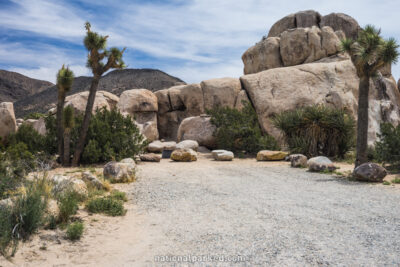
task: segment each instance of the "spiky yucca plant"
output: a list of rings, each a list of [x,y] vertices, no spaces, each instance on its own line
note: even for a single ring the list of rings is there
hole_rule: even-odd
[[[331,157],[343,157],[346,152],[353,147],[355,122],[344,110],[332,108],[320,105],[316,105],[295,110],[282,112],[276,115],[272,120],[274,126],[282,131],[286,142],[289,148],[292,153],[301,153],[310,157],[314,156],[323,155]]]
[[[355,166],[357,166],[368,161],[367,151],[368,133],[368,109],[369,103],[368,99],[370,79],[376,77],[379,70],[386,65],[394,63],[397,61],[399,54],[398,49],[398,45],[394,39],[390,38],[386,40],[381,37],[381,31],[373,26],[368,24],[364,29],[361,29],[356,40],[349,39],[345,39],[341,41],[342,50],[349,54],[357,72],[358,77],[360,78],[359,87],[358,112],[357,131],[356,159]]]
[[[64,148],[63,135],[64,137],[63,118],[63,111],[65,100],[66,94],[70,91],[74,79],[74,75],[72,71],[67,67],[63,65],[61,69],[58,71],[57,76],[58,99],[57,106],[57,131],[58,153],[62,163],[63,163]]]
[[[67,106],[64,110],[63,120],[64,134],[63,141],[64,139],[64,150],[63,161],[65,166],[69,166],[70,164],[70,149],[71,137],[71,133],[75,125],[75,123],[74,110],[72,106]]]
[[[84,44],[88,52],[87,66],[92,70],[93,75],[84,117],[77,146],[76,145],[73,161],[73,165],[75,166],[79,164],[84,148],[87,134],[93,109],[96,93],[101,76],[110,69],[120,69],[126,67],[122,58],[125,48],[121,50],[114,47],[107,50],[107,42],[108,36],[103,36],[95,32],[91,32],[91,24],[87,21],[85,24],[86,31],[86,36],[84,39]]]

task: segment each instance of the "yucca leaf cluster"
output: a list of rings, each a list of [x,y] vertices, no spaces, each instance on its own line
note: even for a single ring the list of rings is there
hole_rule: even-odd
[[[276,115],[272,120],[274,126],[283,132],[284,138],[292,153],[300,153],[309,157],[321,155],[332,157],[342,157],[354,146],[355,136],[355,122],[351,115],[341,109],[336,109],[320,105],[316,105],[283,112]]]

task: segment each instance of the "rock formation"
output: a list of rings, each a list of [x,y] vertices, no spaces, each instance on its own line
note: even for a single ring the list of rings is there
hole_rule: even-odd
[[[5,138],[9,135],[17,131],[17,126],[14,111],[13,103],[9,102],[2,102],[4,103],[0,103],[0,139],[4,139]]]
[[[159,136],[157,125],[157,121],[158,101],[156,96],[150,90],[144,89],[134,89],[125,91],[121,95],[120,100],[117,105],[117,107],[122,114],[129,115],[134,119],[141,130],[142,134],[150,141],[157,140]]]
[[[105,108],[109,110],[116,107],[116,106],[119,101],[119,97],[116,96],[108,92],[104,91],[97,91],[95,100],[93,108],[93,113],[95,113],[97,109]],[[72,106],[76,112],[80,113],[84,113],[86,108],[89,93],[90,92],[87,91],[79,93],[66,97],[65,104],[64,106]],[[55,112],[55,109],[52,109],[51,112]]]

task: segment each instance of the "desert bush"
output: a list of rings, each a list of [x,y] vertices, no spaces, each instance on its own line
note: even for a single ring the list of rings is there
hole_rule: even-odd
[[[61,195],[58,200],[59,210],[59,216],[58,221],[62,223],[68,222],[71,216],[76,214],[77,211],[79,207],[79,202],[80,198],[78,194],[74,192],[70,191],[71,192],[65,192],[67,193]]]
[[[125,192],[122,192],[117,190],[113,190],[110,194],[110,197],[114,199],[119,200],[126,202],[128,201],[126,200],[128,200]]]
[[[296,110],[286,111],[276,115],[272,120],[275,127],[281,130],[288,145],[291,153],[300,153],[310,157],[321,155],[332,157],[338,157],[342,158],[350,149],[354,147],[355,137],[355,121],[345,110],[332,108],[319,105],[302,108]]]
[[[18,195],[12,206],[4,206],[0,207],[0,252],[4,257],[13,256],[16,250],[19,240],[25,240],[39,228],[43,225],[45,212],[47,204],[48,195],[46,191],[44,181],[36,181],[27,185],[26,193]]]
[[[68,225],[66,232],[67,238],[72,241],[79,240],[83,234],[84,228],[84,224],[81,222],[75,222]]]
[[[4,172],[13,177],[21,177],[31,171],[36,167],[36,163],[35,158],[32,153],[28,149],[27,144],[20,142],[22,143],[17,143],[7,147],[5,153],[1,156],[2,160],[1,166],[0,168],[0,172],[4,171]]]
[[[375,144],[375,155],[378,161],[379,161],[396,165],[400,165],[400,126],[396,127],[389,123],[382,123],[380,126],[382,132],[378,136],[378,140]]]
[[[120,160],[128,157],[132,158],[144,151],[147,144],[136,125],[130,117],[125,117],[116,109],[109,111],[104,108],[96,111],[95,115],[91,119],[82,158],[82,163],[87,164],[106,162],[112,160]],[[46,119],[47,134],[45,142],[46,151],[52,154],[57,153],[57,138],[56,121],[54,117],[50,117]],[[71,132],[71,154],[73,154],[78,138],[83,118],[82,114],[75,114],[75,125]]]
[[[46,117],[47,115],[42,113],[36,112],[32,113],[31,113],[25,116],[24,119],[24,120],[33,119],[39,119],[43,117]]]
[[[112,197],[108,196],[109,197],[99,197],[89,200],[86,206],[86,207],[89,212],[96,213],[103,213],[112,216],[121,216],[125,214],[126,212],[123,205],[123,201],[121,200],[116,199]]]
[[[226,149],[239,154],[243,152],[251,154],[254,154],[261,150],[266,149],[274,150],[279,149],[279,146],[275,139],[267,134],[263,135],[259,125],[257,115],[250,103],[244,103],[244,106],[242,110],[238,110],[230,107],[217,107],[206,112],[211,116],[211,123],[216,126],[216,130],[214,134],[216,136],[218,148]]]
[[[27,124],[22,124],[18,129],[16,133],[9,136],[7,140],[8,140],[8,142],[7,146],[13,146],[20,143],[24,143],[27,147],[28,151],[33,154],[41,151],[45,150],[45,137],[39,134],[31,125]]]

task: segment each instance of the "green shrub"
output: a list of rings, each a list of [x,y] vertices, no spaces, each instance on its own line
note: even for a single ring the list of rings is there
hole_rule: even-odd
[[[392,184],[388,181],[383,181],[383,185],[390,185]]]
[[[14,134],[10,135],[8,138],[7,146],[13,146],[20,143],[24,143],[27,147],[28,151],[33,154],[45,150],[45,137],[39,134],[31,125],[27,124],[22,124],[18,129],[18,131]]]
[[[68,222],[71,216],[76,214],[77,211],[79,207],[79,202],[80,198],[76,193],[71,191],[64,194],[60,196],[58,200],[59,210],[59,216],[58,221],[63,223]]]
[[[355,139],[355,121],[345,110],[326,107],[321,105],[317,105],[290,111],[286,111],[276,115],[272,120],[274,126],[283,132],[285,140],[289,147],[291,153],[300,153],[310,157],[321,155],[332,157],[338,157],[343,158],[348,151],[354,147]]]
[[[394,180],[393,178],[391,182],[395,184],[400,184],[400,178],[394,178]]]
[[[78,240],[80,239],[83,233],[84,229],[84,224],[81,222],[75,222],[69,225],[68,225],[66,233],[68,239],[73,241]]]
[[[117,191],[119,190],[115,190],[111,192],[110,197],[114,199],[119,200],[126,202],[128,201],[126,200],[128,200],[125,192]]]
[[[87,164],[106,162],[112,160],[119,160],[130,157],[132,158],[144,151],[147,144],[136,125],[130,117],[125,117],[116,109],[109,111],[104,108],[96,111],[90,122],[86,141],[87,140],[82,156],[82,163]],[[45,139],[45,143],[47,148],[47,152],[53,154],[57,153],[57,138],[56,121],[54,117],[48,117],[46,121],[47,134]],[[83,118],[82,114],[75,114],[75,125],[71,132],[71,154],[73,153],[78,139]]]
[[[36,112],[32,113],[31,113],[25,116],[24,119],[24,120],[33,119],[39,119],[43,117],[46,117],[47,115],[42,113]]]
[[[279,149],[279,145],[274,138],[268,135],[263,136],[258,121],[257,115],[250,103],[244,103],[244,108],[240,111],[236,109],[227,107],[217,107],[212,110],[208,110],[207,112],[211,117],[211,123],[216,126],[216,130],[214,134],[216,136],[218,148],[230,150],[235,153],[242,153],[243,151],[250,154],[254,154],[261,150],[266,149],[275,150]]]
[[[7,257],[14,254],[18,245],[18,241],[22,239],[25,240],[41,226],[43,225],[45,212],[47,205],[47,194],[45,191],[44,184],[38,180],[28,185],[26,192],[26,194],[20,194],[16,199],[14,203],[11,207],[4,206],[0,207],[0,251],[3,256]]]
[[[389,123],[382,123],[380,126],[381,132],[378,136],[378,140],[375,144],[376,157],[378,161],[386,163],[392,163],[390,164],[400,165],[400,125],[396,127]]]
[[[123,205],[123,201],[110,197],[100,197],[89,200],[89,201],[86,206],[86,207],[89,212],[96,213],[103,213],[112,216],[121,216],[125,214],[126,212]]]
[[[24,143],[17,143],[8,147],[5,153],[2,157],[3,161],[0,164],[4,167],[0,167],[1,168],[5,167],[6,171],[5,172],[10,175],[14,177],[21,177],[27,174],[28,172],[33,171],[36,165],[35,158],[32,153],[28,151],[28,146]]]

